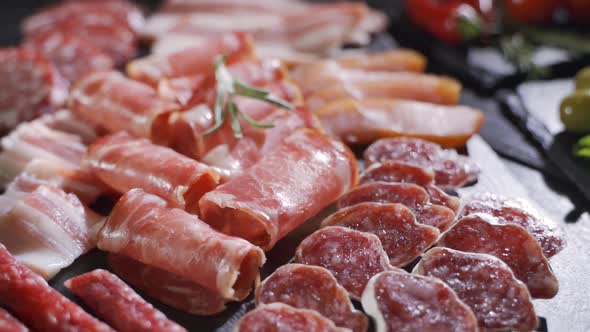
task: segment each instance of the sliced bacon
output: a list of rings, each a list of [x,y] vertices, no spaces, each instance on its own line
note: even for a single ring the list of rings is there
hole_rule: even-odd
[[[19,321],[4,309],[0,308],[0,331],[9,332],[29,332],[29,329],[27,328]]]
[[[58,332],[69,331],[110,332],[114,331],[110,327],[94,318],[77,305],[49,286],[45,280],[15,259],[1,243],[0,246],[0,302],[7,306],[20,320],[32,329],[36,331]]]
[[[268,304],[276,302],[286,304],[297,308],[314,310],[334,322],[336,326],[348,328],[355,332],[362,332],[367,330],[368,320],[366,316],[359,311],[355,310],[345,289],[338,284],[336,280],[329,271],[322,267],[299,264],[288,264],[278,268],[257,287],[255,297],[256,305]]]
[[[118,192],[124,193],[134,188],[141,188],[147,192],[157,195],[163,198],[173,207],[184,209],[190,212],[198,212],[198,200],[207,192],[211,191],[218,185],[220,177],[213,169],[201,163],[186,157],[168,148],[152,144],[149,140],[133,138],[124,132],[103,137],[90,146],[84,158],[83,167]]]
[[[140,189],[133,189],[126,193],[115,206],[99,235],[97,245],[102,250],[124,255],[141,262],[170,272],[207,288],[228,299],[245,299],[258,276],[258,268],[266,261],[262,250],[241,239],[224,235],[215,231],[197,217],[179,209],[169,208],[164,200],[156,196],[146,193]],[[161,250],[164,246],[168,250]]]
[[[28,194],[21,193],[24,197],[16,202],[9,213],[1,217],[0,228],[0,242],[4,244],[18,260],[47,279],[52,277],[63,268],[68,266],[78,257],[89,250],[95,245],[92,236],[92,228],[97,221],[93,216],[89,215],[77,197],[71,194],[67,194],[57,187],[46,185],[40,185]],[[20,187],[25,191],[29,189]]]
[[[158,332],[179,332],[187,330],[167,318],[163,313],[156,309],[142,298],[132,289],[119,278],[106,270],[98,269],[67,280],[64,284],[66,288],[76,295],[100,317],[119,332],[149,331]]]
[[[70,94],[69,105],[72,112],[83,119],[110,132],[126,131],[137,137],[150,137],[152,120],[160,113],[177,110],[181,107],[173,102],[159,97],[154,89],[142,83],[128,79],[118,72],[112,71],[108,72],[97,72],[86,76],[75,84]]]
[[[320,211],[357,183],[357,162],[351,152],[341,143],[312,130],[304,129],[297,131],[268,153],[252,167],[203,196],[199,204],[203,219],[215,228],[227,234],[242,237],[268,251],[280,239]]]
[[[407,137],[423,139],[438,143],[445,147],[455,148],[464,146],[469,138],[478,132],[483,124],[484,116],[480,111],[464,106],[446,106],[414,101],[391,99],[365,99],[360,101],[352,99],[342,99],[325,105],[315,111],[327,133],[339,138],[349,144],[360,145],[369,144],[379,139],[389,137]]]

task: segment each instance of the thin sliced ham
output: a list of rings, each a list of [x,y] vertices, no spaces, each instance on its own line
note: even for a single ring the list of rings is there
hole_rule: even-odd
[[[330,204],[358,182],[358,166],[353,154],[341,143],[315,131],[307,129],[297,131],[288,137],[278,146],[269,152],[251,168],[203,196],[199,204],[203,220],[222,232],[243,238],[267,250],[273,247],[276,242],[298,226]]]
[[[168,207],[166,201],[154,195],[148,194],[140,189],[133,189],[125,194],[115,206],[98,237],[98,247],[102,250],[127,256],[141,262],[170,272],[207,288],[225,298],[241,300],[247,297],[254,283],[259,277],[258,268],[266,261],[263,251],[244,240],[219,233],[200,220],[196,215],[192,215],[182,210]]]
[[[78,117],[68,110],[64,109],[45,115],[34,121],[39,121],[49,128],[59,131],[78,136],[83,144],[89,144],[96,140],[102,133],[100,131],[97,127],[92,125]]]

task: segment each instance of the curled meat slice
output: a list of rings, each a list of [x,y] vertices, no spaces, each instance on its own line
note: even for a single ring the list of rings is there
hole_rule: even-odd
[[[131,288],[115,275],[105,270],[98,269],[69,279],[64,283],[67,289],[77,296],[100,317],[119,332],[149,331],[156,332],[180,332],[186,330],[177,324],[168,319],[165,315],[143,299]]]
[[[409,138],[397,137],[393,138],[382,139],[372,144],[364,151],[364,159],[367,165],[371,165],[375,163],[390,160],[402,162],[418,166],[432,169],[435,173],[435,181],[436,185],[444,189],[454,189],[465,185],[476,180],[479,174],[480,170],[478,165],[467,157],[459,155],[456,151],[443,149],[438,144],[415,138]]]
[[[35,122],[39,122],[51,129],[78,136],[83,144],[89,144],[93,142],[102,134],[98,128],[88,123],[75,115],[70,110],[63,109],[54,113],[46,114],[34,121]]]
[[[346,291],[337,281],[327,269],[321,267],[298,264],[288,264],[280,267],[257,287],[255,299],[257,305],[266,304],[277,302],[286,304],[297,308],[314,310],[334,322],[336,326],[348,328],[356,332],[366,331],[368,326],[368,319],[364,314],[354,309]]]
[[[556,224],[542,215],[538,210],[525,201],[521,199],[510,198],[490,193],[477,193],[463,199],[462,209],[458,215],[459,218],[474,213],[486,213],[496,217],[499,223],[516,224],[527,230],[540,244],[544,254],[548,259],[561,251],[567,245],[559,231]]]
[[[236,325],[235,332],[263,332],[267,331],[298,332],[302,331],[311,332],[340,332],[351,331],[348,329],[337,327],[333,322],[321,315],[317,311],[305,309],[298,309],[282,303],[272,303],[260,307],[249,312],[244,316],[240,320]]]
[[[387,254],[384,250],[378,237],[370,233],[362,232],[342,227],[331,226],[320,229],[306,238],[298,247],[295,254],[295,261],[299,263],[324,267],[331,272],[338,281],[350,294],[354,298],[359,299],[367,283],[372,276],[382,271],[395,270],[403,271],[390,265]]]
[[[152,144],[146,139],[133,138],[124,132],[103,137],[90,146],[84,158],[83,167],[115,190],[124,193],[134,188],[141,188],[150,193],[155,194],[163,198],[173,207],[185,209],[189,212],[198,212],[198,201],[205,193],[214,189],[219,182],[220,177],[218,173],[206,165],[184,156],[168,148]]]
[[[519,225],[513,224],[500,224],[496,218],[486,214],[479,213],[469,215],[460,219],[449,231],[445,232],[439,241],[439,245],[460,251],[490,254],[504,261],[512,270],[518,279],[526,284],[532,296],[538,298],[552,298],[558,293],[558,282],[549,265],[539,245],[531,234]]]
[[[0,331],[9,332],[29,332],[29,329],[27,328],[19,321],[4,309],[0,308]]]
[[[461,300],[471,308],[477,318],[480,328],[492,330],[506,330],[531,331],[535,329],[538,324],[530,294],[525,285],[515,277],[509,266],[496,257],[490,255],[477,253],[467,253],[451,249],[438,247],[432,249],[425,254],[415,268],[414,273],[440,279],[452,288]]]
[[[228,299],[244,299],[249,293],[253,284],[258,278],[258,268],[265,262],[265,256],[261,249],[252,245],[244,240],[219,233],[203,222],[196,216],[179,209],[167,207],[165,201],[158,197],[144,192],[140,189],[133,189],[125,194],[114,207],[105,225],[99,234],[97,247],[102,250],[124,255],[141,262],[168,271],[214,291]]]
[[[322,227],[331,226],[340,226],[377,235],[381,241],[383,248],[389,257],[390,263],[394,266],[404,266],[412,261],[428,248],[435,243],[440,233],[439,229],[416,222],[414,215],[408,208],[400,204],[360,203],[340,210],[331,215],[322,222]]]
[[[369,282],[362,296],[363,309],[376,320],[376,332],[394,331],[407,332],[417,331],[428,332],[478,332],[478,326],[476,317],[469,307],[459,299],[453,290],[444,283],[438,279],[411,274],[388,271],[375,275]]]

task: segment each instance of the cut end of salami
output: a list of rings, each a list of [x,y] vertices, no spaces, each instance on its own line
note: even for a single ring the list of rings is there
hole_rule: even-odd
[[[384,182],[389,182],[412,183],[424,187],[434,183],[434,172],[431,168],[427,168],[393,160],[385,160],[381,163],[374,163],[364,170],[360,177],[360,184],[379,181]]]

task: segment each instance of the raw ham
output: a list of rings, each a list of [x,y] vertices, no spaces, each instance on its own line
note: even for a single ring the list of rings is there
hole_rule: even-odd
[[[22,193],[24,197],[18,200],[9,212],[0,218],[0,243],[4,244],[19,261],[45,278],[49,279],[62,269],[70,265],[78,257],[92,248],[94,244],[92,228],[98,220],[88,213],[76,196],[64,192],[58,188],[46,185],[40,185],[28,194]]]
[[[358,145],[369,144],[381,138],[394,137],[408,137],[424,139],[452,148],[464,146],[467,140],[479,131],[483,124],[484,116],[480,111],[466,106],[449,106],[397,99],[366,99],[362,100],[348,99],[342,99],[325,105],[315,111],[327,133],[339,138],[349,144]]]
[[[336,280],[329,271],[322,267],[299,264],[288,264],[280,267],[257,287],[255,297],[257,305],[279,302],[301,309],[307,309],[314,310],[334,322],[336,326],[348,328],[355,332],[362,332],[367,330],[368,320],[366,316],[354,308],[345,289],[338,284]]]
[[[376,320],[376,332],[394,331],[405,332],[419,331],[426,332],[478,332],[478,327],[476,318],[470,308],[459,299],[453,290],[444,283],[437,279],[405,273],[393,272],[383,272],[374,276],[369,282],[362,297],[363,309]]]
[[[460,299],[472,309],[478,321],[480,328],[487,330],[505,330],[534,331],[538,324],[530,294],[524,284],[516,279],[509,266],[494,256],[476,253],[467,253],[446,248],[434,248],[427,252],[415,268],[414,273],[440,279],[453,289]]]
[[[66,85],[55,68],[46,57],[36,50],[25,48],[1,48],[0,53],[0,74],[5,83],[0,92],[0,135],[4,134],[17,126],[20,122],[29,121],[62,105],[67,97]]]
[[[111,328],[91,316],[77,305],[49,286],[45,280],[25,266],[21,264],[0,244],[0,302],[8,308],[24,323],[35,331],[54,332],[72,331],[105,332],[114,332]]]
[[[254,45],[249,35],[242,33],[233,33],[213,36],[207,40],[205,48],[200,47],[184,49],[176,52],[165,55],[153,55],[132,61],[127,66],[127,73],[132,78],[149,84],[155,86],[162,78],[171,78],[194,75],[204,73],[208,73],[213,66],[213,59],[219,55],[228,55],[227,63],[230,64],[243,59],[253,58],[254,54]]]
[[[560,234],[555,223],[544,217],[533,207],[528,203],[521,199],[508,198],[490,193],[478,193],[464,199],[461,210],[458,215],[459,218],[474,213],[486,213],[496,217],[498,222],[505,224],[516,224],[522,227],[530,233],[539,242],[544,254],[548,259],[561,251],[567,244]]]
[[[342,57],[335,60],[340,66],[349,69],[354,69],[375,72],[390,72],[395,71],[402,72],[424,72],[427,60],[425,56],[411,49],[395,49],[387,51],[367,54],[363,53]]]
[[[414,138],[397,137],[393,138],[382,139],[372,144],[364,151],[364,159],[367,166],[388,160],[398,161],[421,167],[432,169],[435,174],[435,181],[436,185],[444,189],[454,189],[465,185],[477,180],[480,170],[478,165],[467,157],[459,155],[456,151],[443,149],[437,144]]]
[[[120,193],[124,193],[134,188],[141,188],[149,193],[157,195],[164,199],[173,207],[185,209],[189,212],[198,212],[198,200],[207,192],[212,190],[218,185],[220,176],[208,166],[180,154],[168,148],[152,144],[146,139],[140,139],[134,138],[125,133],[119,133],[101,138],[89,147],[83,162],[83,168],[96,176],[102,181]]]
[[[5,332],[29,332],[29,329],[27,328],[19,321],[2,308],[0,308],[0,331]]]
[[[336,279],[349,293],[354,299],[360,299],[367,283],[372,276],[383,271],[394,270],[402,272],[403,270],[397,269],[390,265],[388,257],[381,245],[379,238],[372,234],[341,227],[327,227],[317,231],[306,238],[298,247],[295,254],[295,262],[310,265],[320,266],[330,271]]]
[[[293,332],[299,332],[303,331],[310,332],[340,332],[351,331],[348,329],[337,327],[333,322],[313,310],[303,309],[298,309],[288,305],[280,303],[272,303],[260,307],[249,312],[240,319],[236,325],[235,332],[259,332],[270,331]]]
[[[118,72],[112,71],[108,72],[97,72],[86,76],[74,85],[70,94],[69,105],[72,112],[83,119],[110,132],[126,131],[137,137],[150,137],[152,119],[161,113],[177,110],[181,107],[174,102],[159,97],[154,89],[142,83],[128,79]]]
[[[225,310],[225,305],[228,300],[224,299],[217,293],[183,278],[166,271],[150,266],[146,265],[122,255],[108,254],[108,261],[109,265],[117,275],[134,287],[140,290],[145,294],[175,309],[192,314],[201,316],[212,315]]]
[[[184,76],[167,79],[162,79],[159,81],[157,90],[159,96],[177,102],[185,107],[193,94],[199,87],[206,77],[206,75],[197,74],[190,76]]]
[[[202,219],[223,233],[244,238],[266,250],[272,248],[277,241],[320,211],[357,183],[358,165],[352,153],[343,144],[313,130],[298,130],[269,152],[253,166],[230,181],[205,194],[199,203]]]
[[[472,214],[460,219],[449,231],[444,233],[439,241],[438,245],[461,251],[490,254],[504,261],[512,270],[517,278],[526,284],[533,298],[552,298],[558,293],[558,282],[550,267],[539,245],[531,234],[517,224],[500,224],[496,218],[486,214]]]
[[[169,208],[164,200],[158,197],[144,192],[140,189],[133,189],[126,193],[115,206],[105,225],[99,234],[97,247],[102,250],[127,256],[146,264],[168,271],[216,292],[225,298],[241,300],[248,295],[252,286],[258,277],[258,269],[265,261],[264,253],[260,249],[241,239],[227,236],[217,232],[204,223],[196,216],[179,209]]]
[[[156,309],[142,298],[132,289],[116,276],[109,272],[102,269],[98,269],[69,279],[63,285],[77,296],[100,317],[119,332],[149,331],[174,332],[186,331],[187,330],[170,320],[161,312]]]
[[[454,212],[446,207],[429,203],[429,196],[425,189],[416,185],[408,183],[398,183],[375,182],[362,185],[352,189],[340,198],[338,202],[338,207],[343,208],[366,202],[387,203],[398,203],[408,207],[415,216],[418,222],[427,225],[437,227],[442,233],[451,226],[455,220],[455,216]]]
[[[79,137],[83,144],[89,144],[93,142],[102,134],[99,129],[84,121],[68,110],[63,109],[53,113],[47,114],[42,116],[36,120],[51,129],[52,129],[74,135]]]
[[[437,241],[440,232],[437,228],[421,224],[417,222],[412,212],[405,206],[398,204],[362,203],[339,210],[322,221],[322,227],[331,226],[338,226],[347,227],[359,231],[375,234],[381,241],[383,248],[387,254],[392,266],[404,266],[411,262]]]

